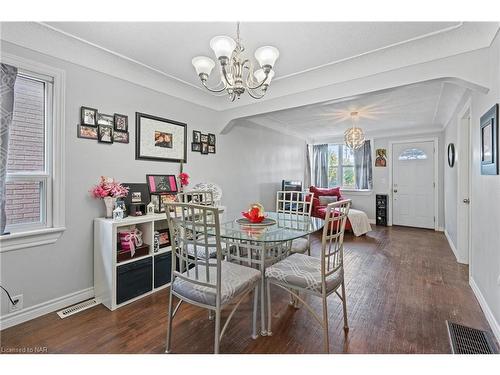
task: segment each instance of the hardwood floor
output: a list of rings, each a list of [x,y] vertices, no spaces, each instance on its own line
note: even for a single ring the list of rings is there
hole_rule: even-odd
[[[468,284],[468,267],[457,263],[443,234],[428,230],[399,227],[374,227],[374,231],[359,239],[347,234],[345,249],[345,263],[348,315],[350,332],[344,337],[341,302],[335,295],[329,297],[330,335],[330,353],[450,353],[445,320],[451,320],[477,328],[489,330],[489,326]],[[2,348],[27,347],[46,347],[49,353],[164,353],[165,347],[168,291],[166,289],[112,312],[101,305],[62,320],[53,313],[2,331],[0,339]],[[297,310],[287,306],[289,295],[277,288],[273,288],[273,336],[251,340],[251,301],[243,303],[235,314],[221,343],[221,353],[322,353],[322,331],[304,307]],[[209,321],[207,311],[188,305],[183,305],[174,321],[173,346],[174,353],[213,353],[213,321]],[[320,238],[319,233],[312,235],[313,255],[319,254]],[[317,310],[321,311],[320,299],[313,297],[307,297]]]

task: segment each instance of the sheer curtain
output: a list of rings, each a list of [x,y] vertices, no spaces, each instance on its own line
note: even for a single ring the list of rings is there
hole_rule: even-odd
[[[328,187],[328,144],[323,144],[319,145],[313,145],[313,160],[312,171],[314,176],[313,181],[315,186],[321,188]]]
[[[371,148],[371,144],[369,140],[367,140],[362,147],[354,151],[355,177],[355,181],[356,189],[372,189],[373,184],[372,173],[372,163]]]
[[[5,203],[6,205],[5,196],[6,177],[7,167],[7,160],[9,140],[9,131],[12,123],[14,99],[14,86],[17,76],[17,68],[6,64],[0,64],[0,148],[0,153],[1,157],[0,162],[0,234],[4,234],[6,224]]]

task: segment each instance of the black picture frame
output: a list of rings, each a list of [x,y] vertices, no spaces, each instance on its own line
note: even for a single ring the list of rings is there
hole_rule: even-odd
[[[187,124],[180,122],[156,116],[150,115],[144,113],[136,112],[136,140],[135,159],[138,160],[163,161],[180,163],[179,162],[187,163]],[[181,127],[183,138],[181,141],[182,147],[182,158],[169,157],[167,156],[163,157],[148,155],[141,149],[142,129],[142,119],[148,119],[171,125],[171,126],[175,127],[176,126]],[[173,150],[170,148],[164,148],[165,153],[169,150]]]
[[[208,134],[201,134],[200,137],[200,143],[208,143]]]
[[[78,125],[77,128],[77,137],[79,138],[86,139],[90,139],[97,140],[98,138],[98,128],[94,126],[88,125]],[[93,135],[86,134],[85,135],[84,130],[91,131],[93,132]]]
[[[215,146],[216,142],[216,138],[215,134],[209,133],[208,134],[208,144],[211,146]]]
[[[175,175],[146,174],[146,181],[148,188],[149,194],[176,194],[178,191],[177,179],[176,179]],[[158,186],[162,181],[165,186]],[[165,188],[167,184],[169,188]]]
[[[103,125],[110,126],[114,127],[114,119],[113,115],[105,114],[97,112],[97,125]]]
[[[86,126],[92,126],[97,127],[97,116],[98,110],[93,108],[82,106],[80,110],[80,124]],[[86,122],[86,117],[85,112],[89,111],[87,112],[93,112],[93,122]]]
[[[447,150],[448,164],[450,168],[453,168],[455,163],[455,146],[453,143],[449,143],[448,146]]]
[[[128,116],[116,113],[114,115],[114,130],[118,132],[128,132]],[[124,120],[124,128],[122,125],[120,120]]]
[[[215,154],[216,152],[216,146],[214,145],[210,145],[209,143],[208,148],[208,153]]]
[[[193,138],[192,142],[197,144],[201,143],[201,132],[199,131],[193,130]]]
[[[124,132],[118,131],[115,130],[113,133],[113,139],[114,143],[119,143],[128,144],[129,142],[129,134],[128,132]]]
[[[486,112],[480,119],[480,149],[481,175],[499,175],[498,150],[498,136],[499,126],[498,122],[499,118],[499,105],[496,104]]]
[[[208,154],[208,143],[206,142],[202,142],[201,145],[201,154]]]
[[[193,142],[191,145],[191,151],[194,152],[201,152],[201,143],[197,143]]]
[[[109,125],[98,125],[98,142],[112,144],[113,142],[113,126]],[[109,133],[109,141],[107,137],[105,139],[105,133]]]

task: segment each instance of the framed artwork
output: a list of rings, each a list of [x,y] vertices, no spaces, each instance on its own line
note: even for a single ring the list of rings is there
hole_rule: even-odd
[[[142,193],[140,192],[131,192],[131,202],[133,203],[137,203],[142,202]]]
[[[115,131],[124,132],[128,132],[128,116],[115,113],[114,116],[114,129]]]
[[[208,136],[208,144],[211,146],[215,146],[216,142],[216,138],[215,134],[213,134],[209,133]]]
[[[163,194],[151,193],[151,203],[153,203],[155,213],[162,213],[166,211],[166,204],[169,203],[175,202],[176,198],[176,194]]]
[[[82,105],[81,110],[81,119],[80,121],[81,125],[93,126],[97,126],[97,109],[90,108],[88,107],[83,107]]]
[[[99,113],[97,113],[97,125],[115,126],[114,125],[114,117],[110,115]]]
[[[209,143],[208,148],[208,153],[212,153],[215,154],[215,145],[210,145]]]
[[[208,154],[208,143],[204,142],[202,142],[201,145],[201,154]]]
[[[201,134],[200,137],[200,142],[203,143],[208,143],[208,135],[206,134]]]
[[[201,143],[197,143],[193,142],[191,145],[192,146],[191,149],[193,152],[200,152],[201,150]]]
[[[169,229],[167,228],[163,229],[157,229],[159,241],[159,247],[162,248],[169,246],[171,245],[170,238]]]
[[[498,132],[499,128],[498,123],[499,115],[498,117],[499,107],[496,103],[492,108],[485,113],[480,119],[480,129],[481,151],[481,175],[499,175],[498,150]]]
[[[375,167],[386,167],[387,165],[386,154],[387,156],[386,149],[376,149],[376,156],[375,163]]]
[[[136,112],[136,160],[140,159],[173,162],[181,162],[185,163],[187,160],[187,124],[163,118]]]
[[[200,143],[201,141],[201,132],[199,131],[193,130],[193,141],[191,142],[196,143]]]
[[[113,126],[111,125],[98,125],[98,141],[102,143],[113,143]]]
[[[85,125],[78,125],[77,134],[79,138],[92,139],[97,140],[98,138],[98,131],[97,127]]]
[[[128,132],[114,131],[113,134],[113,141],[116,143],[124,143],[128,144],[129,142],[129,134]]]
[[[147,174],[146,179],[148,187],[150,193],[177,193],[178,189],[175,175],[155,175]]]

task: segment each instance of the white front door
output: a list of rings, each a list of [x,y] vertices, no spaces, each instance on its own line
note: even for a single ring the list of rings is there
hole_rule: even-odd
[[[393,182],[393,225],[398,225],[434,229],[435,225],[434,176],[434,141],[402,143],[393,144],[392,154]]]

